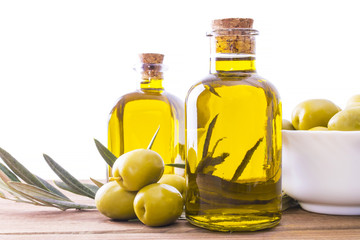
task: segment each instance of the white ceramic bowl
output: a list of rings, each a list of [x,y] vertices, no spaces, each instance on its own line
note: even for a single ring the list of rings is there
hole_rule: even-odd
[[[313,212],[328,214],[345,215],[360,215],[360,131],[345,132],[339,131],[295,131],[283,130],[283,182],[283,190],[290,196],[299,201],[300,206],[304,209]]]

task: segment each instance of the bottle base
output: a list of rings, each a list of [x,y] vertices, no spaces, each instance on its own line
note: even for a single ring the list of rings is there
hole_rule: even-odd
[[[279,224],[281,218],[281,214],[277,214],[274,216],[258,216],[254,215],[248,216],[250,215],[244,216],[227,216],[221,215],[213,216],[191,216],[187,215],[186,218],[192,225],[214,231],[226,232],[241,231],[256,231],[274,227]]]

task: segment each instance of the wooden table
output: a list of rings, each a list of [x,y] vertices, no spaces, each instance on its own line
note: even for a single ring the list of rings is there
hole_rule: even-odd
[[[166,227],[151,228],[146,226],[139,222],[120,222],[112,221],[103,216],[96,210],[79,211],[75,210],[68,210],[64,212],[56,209],[12,202],[7,200],[0,199],[0,240],[36,240],[49,239],[53,240],[62,239],[82,239],[86,240],[101,239],[107,240],[132,239],[209,239],[298,239],[360,239],[360,216],[334,216],[311,213],[305,211],[298,208],[290,209],[284,212],[283,217],[280,224],[273,229],[255,232],[229,233],[225,233],[213,232],[192,226],[185,220],[179,220],[173,225]],[[68,194],[73,201],[85,203],[93,204],[93,200]]]

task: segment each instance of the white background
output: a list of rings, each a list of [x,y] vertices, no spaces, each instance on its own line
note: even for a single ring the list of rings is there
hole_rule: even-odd
[[[240,1],[213,0],[201,1],[189,0],[175,1],[119,1],[68,0],[54,1],[48,0],[0,1],[0,147],[9,152],[31,170],[44,178],[57,178],[43,160],[42,153],[50,155],[76,177],[82,179],[92,177],[102,179],[105,175],[105,166],[94,145],[93,137],[106,144],[108,114],[118,98],[127,92],[135,90],[137,86],[137,76],[132,69],[139,52],[160,52],[165,54],[165,62],[169,67],[165,84],[168,91],[184,99],[190,86],[207,74],[209,66],[209,42],[205,34],[209,30],[212,19],[230,17],[250,17],[255,19],[254,27],[261,32],[257,39],[257,72],[276,86],[282,98],[284,118],[290,118],[293,107],[301,101],[311,98],[328,98],[343,108],[349,96],[360,93],[360,79],[358,75],[360,50],[359,22],[360,16],[357,1],[306,1]]]

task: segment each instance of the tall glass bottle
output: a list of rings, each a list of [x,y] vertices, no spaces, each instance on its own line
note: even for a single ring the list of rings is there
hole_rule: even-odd
[[[134,68],[141,74],[139,88],[135,91],[122,96],[112,110],[110,116],[108,127],[108,148],[117,157],[129,151],[141,148],[146,149],[156,131],[160,125],[160,128],[157,137],[151,149],[160,154],[165,163],[183,162],[184,156],[184,109],[182,101],[173,95],[165,91],[163,85],[163,74],[164,68],[163,61],[164,55],[152,53],[145,53],[140,55],[141,64]],[[164,173],[174,173],[174,168],[170,167],[165,167]]]
[[[186,203],[186,217],[192,224],[212,230],[225,231],[250,231],[273,227],[281,220],[281,103],[276,89],[267,81],[257,75],[255,65],[255,36],[259,33],[252,28],[253,19],[232,18],[213,20],[213,31],[208,34],[211,39],[210,75],[190,88],[186,100],[186,178],[187,182]]]

